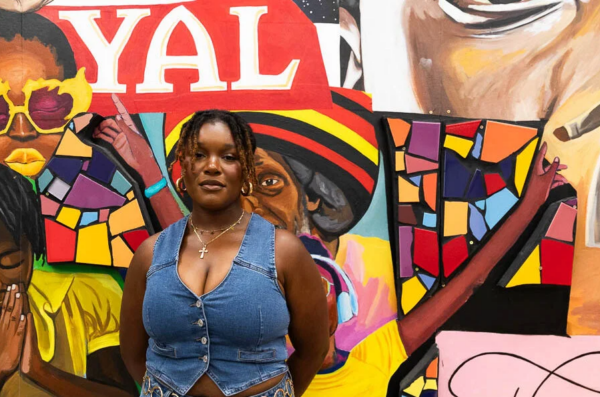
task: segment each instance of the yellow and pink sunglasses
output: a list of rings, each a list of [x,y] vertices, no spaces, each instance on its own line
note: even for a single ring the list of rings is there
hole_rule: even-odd
[[[28,80],[22,90],[25,97],[24,105],[17,106],[8,98],[8,93],[11,89],[8,82],[0,81],[0,135],[8,132],[16,115],[22,113],[40,134],[49,134],[62,132],[72,117],[88,110],[92,99],[92,89],[85,77],[85,68],[81,68],[75,77],[62,81],[54,79],[48,80],[40,79],[36,81]]]

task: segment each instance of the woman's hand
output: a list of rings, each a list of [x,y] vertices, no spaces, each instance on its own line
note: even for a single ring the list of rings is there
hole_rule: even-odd
[[[37,339],[37,334],[32,314],[27,312],[26,319],[26,328],[25,337],[20,367],[21,372],[28,377],[33,377],[36,369],[40,369],[44,363],[40,354]]]
[[[148,143],[137,129],[124,105],[117,96],[113,93],[112,98],[118,113],[115,119],[107,119],[101,122],[94,131],[92,136],[97,139],[101,139],[112,145],[115,150],[125,162],[139,174],[147,187],[159,181],[162,177],[161,173],[152,151]]]
[[[547,151],[547,144],[544,142],[540,148],[535,159],[532,173],[530,177],[525,195],[523,201],[525,204],[530,205],[537,210],[542,206],[547,199],[552,188],[568,183],[566,179],[561,175],[556,172],[567,168],[567,165],[560,165],[560,160],[557,156],[550,165],[544,168],[543,162]]]
[[[24,295],[21,291],[25,288],[13,284],[5,294],[2,302],[0,318],[0,387],[8,377],[13,374],[19,365],[20,358],[24,343],[24,334],[26,322],[23,313],[23,299]]]

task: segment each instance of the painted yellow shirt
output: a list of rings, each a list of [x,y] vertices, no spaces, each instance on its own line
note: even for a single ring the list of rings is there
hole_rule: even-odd
[[[330,374],[317,375],[305,393],[303,397],[328,397],[333,396],[356,397],[383,397],[387,395],[388,385],[391,377],[401,364],[406,360],[407,356],[399,335],[396,321],[391,321],[374,332],[352,349],[344,366],[335,372]]]
[[[117,282],[109,275],[101,274],[72,273],[66,274],[52,273],[34,270],[28,294],[36,328],[39,348],[42,358],[57,368],[78,376],[85,376],[87,356],[103,348],[119,345],[119,318],[121,305],[122,291]],[[15,373],[5,384],[0,393],[0,397],[44,397],[52,395]]]

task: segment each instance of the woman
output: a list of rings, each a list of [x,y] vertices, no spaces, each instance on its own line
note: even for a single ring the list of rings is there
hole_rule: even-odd
[[[124,373],[124,366],[116,346],[118,342],[118,322],[107,306],[117,306],[112,308],[117,311],[120,303],[120,287],[108,274],[67,274],[46,272],[34,269],[34,262],[45,254],[44,239],[44,229],[39,200],[30,181],[0,164],[0,263],[0,397],[23,396],[127,396],[135,391],[135,383]],[[102,295],[89,293],[102,290]]]
[[[256,183],[253,155],[256,145],[251,129],[240,116],[227,112],[214,110],[196,113],[185,125],[177,147],[177,157],[184,173],[177,186],[193,200],[192,214],[142,243],[133,259],[126,280],[121,316],[121,347],[125,362],[134,379],[142,384],[142,395],[239,396],[301,396],[320,367],[329,349],[327,305],[321,275],[302,243],[290,232],[277,229],[258,215],[245,213],[241,206],[241,194],[250,195]],[[287,360],[285,337],[288,333],[296,351]]]

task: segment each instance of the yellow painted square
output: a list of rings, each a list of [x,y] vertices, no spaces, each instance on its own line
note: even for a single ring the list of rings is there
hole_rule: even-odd
[[[99,265],[111,266],[112,261],[108,238],[108,232],[106,223],[101,223],[92,226],[81,228],[78,233],[77,244],[76,262]]]
[[[402,308],[405,314],[409,312],[414,308],[427,292],[426,288],[423,286],[416,275],[402,284],[402,293],[401,302]]]
[[[108,222],[111,234],[114,236],[130,230],[136,229],[145,226],[145,222],[143,217],[137,199],[129,202],[122,207],[111,213],[109,216]]]
[[[451,135],[446,135],[444,143],[444,147],[450,149],[454,151],[464,158],[466,158],[474,144],[473,141]]]
[[[523,285],[528,285],[530,284],[537,285],[541,284],[540,261],[540,247],[536,246],[535,248],[506,286],[508,288]]]
[[[130,264],[133,257],[133,253],[122,238],[121,236],[116,236],[111,242],[112,249],[112,253],[114,260],[114,266],[117,267],[128,268]]]
[[[398,198],[400,203],[420,202],[419,195],[419,187],[414,184],[408,180],[398,175]]]
[[[403,151],[396,151],[395,156],[395,170],[398,171],[405,171],[405,152]]]
[[[79,221],[81,215],[81,211],[75,208],[63,207],[57,217],[56,220],[69,228],[74,229],[77,225]]]
[[[460,202],[446,201],[444,205],[444,237],[463,235],[467,234],[468,210],[468,202]]]
[[[126,195],[127,199],[129,200],[133,200],[135,196],[133,190],[129,191]]]

